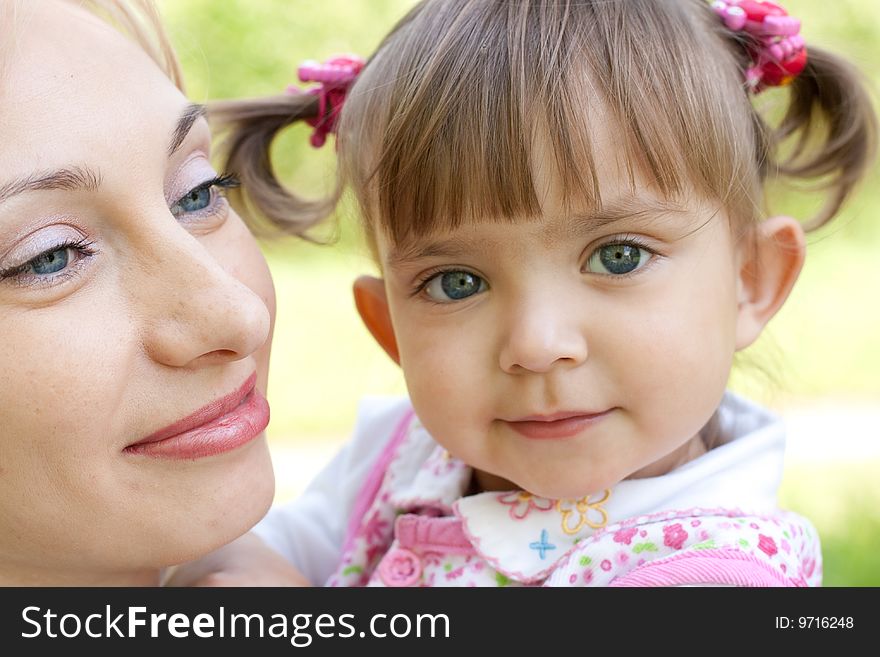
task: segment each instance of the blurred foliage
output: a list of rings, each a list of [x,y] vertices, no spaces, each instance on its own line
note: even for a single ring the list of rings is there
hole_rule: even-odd
[[[773,406],[802,405],[819,396],[880,402],[880,272],[875,257],[880,250],[880,174],[876,168],[839,218],[809,239],[808,261],[792,296],[757,344],[739,356],[731,387]],[[361,248],[352,213],[343,208],[338,225],[339,240],[335,247],[320,247],[289,239],[265,244],[279,299],[269,394],[273,411],[271,440],[298,441],[345,436],[353,423],[357,400],[365,394],[403,394],[403,377],[361,327],[351,300],[350,285],[356,275],[374,269]],[[299,62],[352,51],[367,56],[414,0],[158,0],[186,73],[190,97],[197,101],[281,93],[295,81]],[[789,507],[813,519],[823,538],[827,585],[880,585],[880,513],[880,488],[876,482],[877,462],[856,468],[836,466],[832,469],[789,466],[781,495]],[[845,55],[865,72],[876,99],[880,81],[880,4],[875,0],[787,0],[786,7],[803,21],[803,33],[808,42]],[[272,155],[280,172],[295,187],[320,196],[333,180],[333,148],[315,151],[307,145],[308,127],[294,127],[278,139]],[[807,218],[822,204],[820,196],[778,185],[771,191],[770,210]],[[878,427],[866,428],[866,439],[878,439]],[[772,104],[783,92],[769,92],[763,100]]]
[[[790,464],[787,468],[780,493],[781,506],[808,517],[816,527],[821,538],[824,567],[824,586],[880,586],[880,515],[877,510],[880,506],[880,488],[876,481],[880,463],[875,462],[861,463]]]

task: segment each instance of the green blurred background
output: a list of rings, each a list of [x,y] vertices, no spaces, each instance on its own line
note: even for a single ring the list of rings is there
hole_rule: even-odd
[[[830,227],[810,236],[807,264],[793,295],[759,342],[741,356],[731,386],[787,414],[821,412],[833,420],[808,458],[787,459],[782,492],[782,504],[811,518],[823,537],[826,585],[880,585],[880,453],[875,446],[880,430],[880,370],[880,175],[876,168],[846,210]],[[278,292],[278,310],[269,393],[273,416],[269,435],[273,450],[304,454],[317,450],[321,457],[348,435],[354,421],[358,399],[367,394],[403,394],[402,376],[361,327],[351,300],[350,285],[356,274],[374,270],[360,242],[353,211],[343,205],[337,224],[327,228],[339,238],[333,247],[319,247],[291,239],[264,244]],[[298,62],[349,52],[369,55],[384,34],[415,2],[406,0],[158,0],[186,74],[189,95],[194,101],[274,94],[295,82]],[[801,18],[806,41],[846,55],[864,70],[876,98],[880,75],[880,4],[875,0],[788,0],[788,12]],[[307,127],[289,129],[274,146],[278,168],[293,186],[316,195],[329,188],[334,176],[332,146],[319,151],[309,148]],[[806,217],[822,203],[818,196],[787,189],[774,190],[772,210]],[[300,488],[279,480],[280,499]],[[833,418],[851,418],[840,424]]]

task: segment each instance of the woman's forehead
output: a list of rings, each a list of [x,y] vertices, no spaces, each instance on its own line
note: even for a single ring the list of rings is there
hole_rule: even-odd
[[[34,169],[44,169],[111,153],[123,153],[155,146],[164,152],[173,125],[187,101],[143,50],[92,14],[70,3],[40,1],[28,6],[28,10],[15,19],[16,42],[13,56],[8,57],[0,84],[0,170],[5,175],[24,175]]]

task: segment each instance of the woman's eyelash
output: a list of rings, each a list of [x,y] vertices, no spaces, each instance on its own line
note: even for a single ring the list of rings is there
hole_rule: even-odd
[[[217,187],[223,189],[231,189],[239,187],[241,184],[237,176],[233,173],[226,173],[204,182],[192,189],[183,197],[176,202],[179,203],[187,196],[213,187]]]
[[[97,251],[94,247],[95,243],[85,238],[77,240],[68,240],[63,242],[44,251],[23,263],[0,271],[0,279],[8,279],[24,274],[31,265],[40,258],[53,253],[70,249],[76,251],[82,256],[87,257],[95,255]]]

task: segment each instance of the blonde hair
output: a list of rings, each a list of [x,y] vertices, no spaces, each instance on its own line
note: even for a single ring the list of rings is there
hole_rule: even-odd
[[[415,7],[382,42],[350,92],[342,115],[338,142],[342,182],[353,187],[369,239],[381,228],[395,242],[452,227],[472,218],[507,220],[538,215],[541,209],[534,182],[535,166],[548,150],[565,202],[601,206],[591,137],[594,133],[587,107],[602,107],[620,131],[633,185],[636,168],[668,198],[691,187],[723,203],[734,220],[755,222],[765,213],[764,188],[768,178],[780,176],[813,181],[826,191],[827,204],[807,224],[807,229],[821,226],[834,216],[868,168],[876,152],[876,118],[859,75],[842,59],[810,46],[808,65],[787,89],[787,108],[780,123],[772,128],[754,107],[743,78],[749,64],[744,35],[728,31],[704,0],[425,0]],[[277,223],[284,224],[285,208],[298,209],[300,201],[289,195],[272,172],[268,149],[278,129],[318,111],[308,98],[293,96],[223,105],[220,117],[232,126],[230,167],[240,174],[254,204]],[[329,210],[326,203],[310,206],[313,218]]]
[[[70,3],[84,8],[105,21],[137,43],[156,63],[160,68],[179,89],[184,90],[183,76],[175,52],[162,23],[160,16],[152,0],[64,0]],[[18,17],[27,16],[27,5],[21,0],[14,0],[0,6],[4,25],[16,25]],[[8,63],[8,56],[15,51],[11,44],[17,36],[16,29],[6,30],[4,36],[0,41],[0,67],[5,67]]]
[[[162,22],[159,12],[152,0],[70,0],[95,13],[138,44],[156,63],[160,68],[180,90],[184,92],[184,80],[177,56]]]

